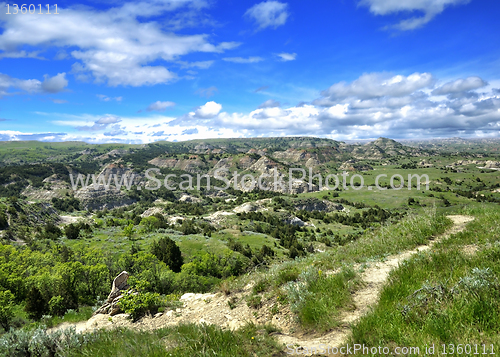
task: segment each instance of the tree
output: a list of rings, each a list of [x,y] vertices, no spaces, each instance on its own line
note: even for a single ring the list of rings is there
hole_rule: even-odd
[[[9,289],[4,291],[0,291],[0,325],[5,329],[3,330],[8,331],[10,326],[10,322],[14,316],[13,308],[14,310],[14,300],[15,298]]]
[[[52,223],[47,223],[45,226],[44,230],[45,232],[45,238],[53,240],[55,240],[63,235],[61,229]]]
[[[68,239],[78,239],[80,234],[80,228],[76,225],[72,223],[71,223],[64,228],[65,234]]]
[[[25,311],[27,312],[29,316],[36,319],[40,319],[42,316],[48,312],[48,303],[43,297],[40,291],[37,287],[32,287],[29,291],[27,295],[25,307]]]
[[[0,212],[0,229],[6,229],[8,226],[8,222],[7,217],[4,212]]]
[[[168,237],[163,237],[153,243],[151,249],[151,253],[157,257],[161,261],[168,265],[172,271],[176,272],[180,272],[183,264],[183,258],[181,252],[179,248],[173,240]]]

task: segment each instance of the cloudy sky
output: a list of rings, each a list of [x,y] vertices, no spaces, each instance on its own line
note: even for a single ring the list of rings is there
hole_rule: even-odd
[[[383,136],[394,138],[469,137],[500,137],[500,4],[498,0],[276,0],[263,1],[220,0],[94,1],[87,2],[59,1],[56,15],[54,5],[34,8],[21,9],[10,3],[0,3],[0,140],[38,140],[51,141],[82,140],[93,143],[114,142],[141,143],[163,140],[175,141],[202,138],[304,135],[325,137],[339,140],[368,139]]]

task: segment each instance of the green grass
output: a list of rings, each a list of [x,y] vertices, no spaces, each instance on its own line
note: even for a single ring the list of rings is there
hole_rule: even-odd
[[[371,314],[364,316],[353,329],[353,335],[349,343],[359,343],[372,346],[377,345],[419,346],[449,344],[493,344],[496,352],[500,347],[500,281],[500,211],[497,206],[485,206],[468,210],[464,213],[473,214],[476,218],[467,229],[434,246],[433,251],[416,255],[390,274],[389,284],[382,291],[379,303]],[[474,247],[477,252],[464,249],[465,245]]]
[[[353,292],[357,284],[355,271],[346,267],[339,273],[333,275],[327,276],[320,270],[310,268],[301,274],[297,282],[291,282],[285,287],[291,307],[291,310],[296,313],[298,320],[304,328],[326,331],[334,327],[338,324],[337,318],[342,308],[352,305],[352,301],[351,292]]]
[[[62,323],[74,323],[89,320],[93,313],[92,307],[80,307],[78,311],[73,310],[69,310],[62,316],[53,316],[45,318],[41,321],[45,325],[50,328],[51,327],[56,326]]]
[[[326,267],[333,268],[337,268],[344,264],[357,263],[376,259],[380,259],[386,256],[404,251],[426,243],[431,238],[444,232],[452,223],[449,219],[439,213],[434,209],[428,209],[421,214],[408,216],[402,219],[399,223],[385,226],[373,232],[369,232],[357,240],[351,243],[325,253],[329,258],[322,257]]]
[[[281,348],[269,334],[274,330],[268,327],[249,324],[238,330],[233,332],[211,325],[200,325],[188,324],[158,330],[150,332],[142,332],[125,329],[116,329],[109,331],[100,331],[93,337],[91,342],[81,348],[71,350],[61,356],[82,357],[92,357],[96,356],[103,357],[119,357],[134,356],[163,357],[167,356],[178,357],[209,356],[231,357],[238,356],[276,356],[281,355]]]

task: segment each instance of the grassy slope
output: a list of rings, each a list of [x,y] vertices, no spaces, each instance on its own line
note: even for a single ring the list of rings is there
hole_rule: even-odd
[[[463,213],[474,215],[476,219],[470,223],[467,229],[434,246],[433,251],[415,256],[390,274],[390,282],[382,292],[379,304],[372,313],[362,318],[353,330],[353,336],[350,342],[374,346],[382,345],[415,346],[450,344],[493,344],[496,352],[500,347],[500,283],[498,279],[500,275],[500,211],[497,206],[484,205],[478,208],[468,209]]]

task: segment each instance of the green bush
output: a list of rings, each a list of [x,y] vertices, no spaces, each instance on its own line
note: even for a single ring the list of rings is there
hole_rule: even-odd
[[[256,294],[266,291],[270,285],[270,282],[266,279],[260,279],[260,280],[256,282],[252,289],[253,293]]]
[[[58,295],[59,296],[53,296],[50,300],[48,304],[50,313],[55,316],[63,316],[66,311],[66,309],[63,297]]]
[[[48,333],[46,329],[40,328],[32,330],[23,329],[19,330],[14,330],[0,337],[0,356],[19,357],[61,357],[72,356],[74,351],[77,351],[95,338],[94,334],[77,334],[74,329],[59,331]]]
[[[247,299],[247,306],[251,308],[257,309],[258,308],[262,305],[262,299],[260,295],[250,295]]]
[[[129,314],[131,318],[135,321],[147,314],[153,314],[157,313],[160,306],[164,305],[163,302],[158,293],[144,292],[135,292],[132,290],[128,290],[119,301],[118,305],[125,313]]]
[[[0,325],[4,328],[5,332],[9,330],[11,321],[14,316],[14,302],[15,296],[8,290],[0,291]]]
[[[276,277],[274,281],[275,286],[280,286],[285,284],[291,281],[294,281],[298,279],[300,273],[299,272],[298,268],[294,266],[290,266],[283,269],[277,272]]]

